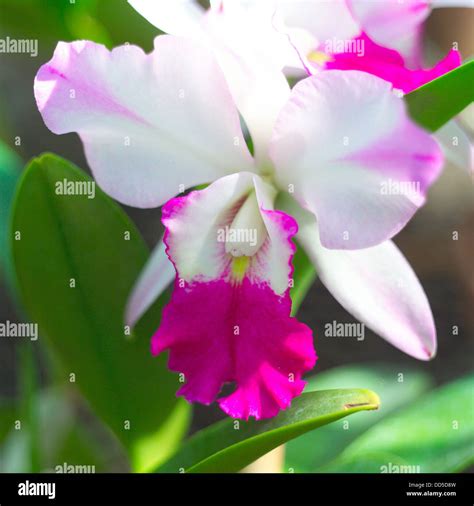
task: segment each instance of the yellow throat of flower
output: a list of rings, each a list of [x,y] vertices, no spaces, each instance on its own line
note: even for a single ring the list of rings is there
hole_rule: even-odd
[[[233,257],[231,265],[231,274],[233,281],[238,283],[242,282],[250,262],[250,257],[246,256],[242,256],[238,257]]]
[[[315,63],[319,65],[323,65],[325,63],[329,61],[331,61],[331,57],[320,51],[311,51],[307,56],[307,58],[310,62]]]

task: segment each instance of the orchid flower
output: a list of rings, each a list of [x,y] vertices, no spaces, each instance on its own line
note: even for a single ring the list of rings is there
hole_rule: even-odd
[[[421,40],[423,32],[423,24],[429,16],[432,9],[448,7],[474,7],[473,0],[385,0],[381,1],[365,0],[346,0],[347,6],[362,32],[368,35],[373,42],[388,49],[394,50],[401,54],[410,66],[420,67],[422,61]]]
[[[129,0],[130,4],[151,23],[168,33],[185,35],[209,42],[221,55],[221,64],[226,58],[222,56],[223,48],[227,51],[227,59],[232,55],[249,60],[250,48],[257,53],[264,53],[266,61],[278,65],[303,69],[312,74],[311,62],[328,61],[334,69],[336,65],[355,70],[363,70],[382,77],[407,92],[460,65],[459,51],[453,50],[431,70],[422,70],[421,65],[421,36],[424,22],[434,7],[474,7],[472,0],[300,0],[296,2],[291,0],[212,0],[207,12],[192,0],[183,0],[172,2],[165,0]],[[338,42],[347,47],[364,46],[363,54],[338,48]],[[224,72],[228,64],[223,63]]]
[[[313,74],[326,69],[359,70],[373,74],[392,83],[400,92],[407,93],[459,66],[461,62],[460,53],[454,49],[431,69],[422,69],[421,42],[423,24],[434,7],[474,7],[474,0],[219,0],[211,0],[209,9],[205,10],[193,0],[129,0],[130,4],[150,22],[163,31],[177,35],[185,35],[208,45],[213,49],[226,77],[239,109],[247,117],[252,137],[265,141],[271,134],[276,115],[284,103],[286,92],[286,82],[277,70],[292,74]],[[447,157],[464,170],[474,171],[471,142],[464,130],[453,119],[438,136]],[[268,120],[265,125],[259,116],[254,122],[251,111],[258,111],[258,116],[265,107]]]
[[[208,404],[217,398],[224,383],[235,382],[236,391],[217,400],[224,411],[235,418],[269,418],[288,406],[304,387],[303,375],[316,361],[311,330],[291,316],[293,238],[298,237],[325,283],[341,304],[396,347],[424,361],[435,354],[436,338],[432,314],[422,287],[404,258],[389,240],[403,227],[424,202],[429,187],[441,171],[443,158],[435,140],[408,118],[404,102],[394,93],[389,82],[359,71],[328,71],[302,80],[287,94],[267,144],[262,137],[253,157],[245,142],[238,110],[221,67],[208,47],[186,38],[165,35],[157,37],[151,55],[134,46],[122,46],[111,51],[93,42],[59,43],[51,60],[39,69],[34,86],[37,105],[48,128],[58,135],[76,131],[82,140],[88,163],[99,185],[111,196],[127,205],[145,208],[161,206],[165,235],[138,282],[127,309],[127,322],[133,324],[175,276],[174,290],[152,342],[152,353],[170,350],[169,367],[185,375],[186,382],[178,393],[190,401]],[[412,192],[383,193],[383,186],[408,182],[415,182]],[[211,182],[207,188],[174,198],[188,188]],[[278,192],[291,202],[276,210]],[[267,126],[269,109],[262,109],[262,122]]]

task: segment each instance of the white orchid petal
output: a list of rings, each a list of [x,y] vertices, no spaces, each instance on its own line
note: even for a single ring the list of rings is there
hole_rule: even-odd
[[[360,28],[352,16],[350,11],[347,7],[345,0],[318,1],[312,0],[278,0],[278,9],[284,19],[285,24],[289,27],[303,29],[307,31],[323,45],[325,42],[334,38],[341,40],[349,40],[358,35],[360,31]]]
[[[304,249],[315,266],[318,276],[326,287],[345,309],[372,330],[394,346],[412,356],[421,360],[430,360],[436,354],[436,331],[430,306],[424,291],[412,268],[393,242],[387,241],[377,246],[357,251],[335,250],[326,249],[320,243],[317,223],[311,215],[293,202],[284,206],[298,221],[299,227],[297,239]]]
[[[468,135],[457,121],[454,119],[447,123],[440,129],[435,134],[443,149],[447,159],[457,167],[464,171],[466,171],[471,175],[474,171],[474,167],[473,144]]]
[[[257,159],[262,162],[267,158],[267,149],[277,115],[289,97],[290,89],[282,69],[290,57],[296,58],[296,53],[285,34],[278,31],[274,25],[273,10],[270,4],[254,2],[244,5],[239,2],[227,1],[222,3],[222,9],[217,8],[209,11],[205,19],[204,28],[208,37],[208,43],[213,49],[224,73],[237,106],[245,121],[251,134]]]
[[[431,3],[432,8],[474,8],[474,0],[430,0],[430,5]]]
[[[216,181],[203,190],[195,191],[184,197],[178,197],[168,202],[163,209],[163,222],[170,233],[165,235],[165,240],[176,268],[183,280],[189,282],[197,277],[204,280],[214,279],[220,276],[228,261],[225,252],[225,242],[220,239],[220,233],[224,234],[226,225],[230,227],[236,206],[241,205],[244,198],[253,190],[253,175],[247,171],[224,177]]]
[[[84,144],[87,160],[100,186],[113,197],[123,203],[138,207],[156,207],[186,188],[211,181],[223,175],[240,170],[252,170],[253,162],[242,135],[239,117],[224,77],[212,53],[206,48],[187,39],[170,36],[159,36],[155,42],[155,51],[148,55],[136,46],[121,46],[109,52],[104,46],[89,42],[59,43],[51,61],[41,67],[35,79],[35,94],[39,109],[47,126],[56,134],[78,132]]]
[[[162,31],[173,35],[188,36],[201,34],[201,22],[205,12],[203,8],[194,0],[128,0],[130,5],[149,22]]]
[[[278,185],[284,191],[293,191],[296,199],[317,217],[323,246],[335,249],[358,249],[376,245],[392,237],[401,230],[425,200],[428,188],[438,175],[442,166],[442,154],[435,140],[410,120],[403,101],[394,95],[388,82],[367,73],[355,71],[327,71],[302,81],[293,88],[291,97],[279,115],[270,147],[270,155],[275,165]]]

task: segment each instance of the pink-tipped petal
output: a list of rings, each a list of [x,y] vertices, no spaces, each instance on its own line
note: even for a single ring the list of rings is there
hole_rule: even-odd
[[[300,208],[294,200],[286,200],[282,207],[298,219],[299,227],[297,238],[312,261],[321,280],[326,287],[344,308],[364,324],[391,344],[406,353],[420,360],[428,360],[434,357],[436,350],[436,331],[431,309],[424,291],[412,268],[393,242],[387,241],[377,246],[358,251],[332,250],[324,248],[320,242],[317,224],[312,215]]]
[[[273,195],[268,185],[259,178],[254,176],[254,182],[257,200],[259,204],[262,218],[264,222],[268,236],[268,240],[264,246],[263,254],[258,255],[259,262],[253,263],[253,276],[269,283],[275,293],[282,294],[288,290],[289,282],[293,273],[293,267],[291,261],[295,252],[295,245],[287,239],[294,236],[298,229],[296,222],[285,213],[273,209]]]
[[[162,207],[162,220],[166,230],[164,240],[167,246],[167,253],[174,264],[181,279],[189,283],[197,277],[202,281],[209,281],[219,277],[228,267],[230,259],[225,253],[225,243],[219,241],[219,233],[224,234],[226,227],[230,226],[238,205],[240,205],[253,188],[253,174],[242,172],[219,179],[202,191],[194,191],[183,197],[178,197],[171,200]]]
[[[211,52],[190,40],[169,36],[161,36],[156,39],[154,52],[148,55],[136,46],[122,46],[110,51],[101,45],[89,42],[59,43],[51,61],[41,67],[35,79],[35,91],[38,107],[47,126],[57,135],[76,131],[82,139],[89,164],[100,186],[110,195],[121,202],[138,207],[156,207],[188,187],[211,181],[225,174],[252,168],[252,160],[241,132],[239,116],[221,71]]]
[[[360,249],[376,245],[392,237],[402,229],[425,200],[427,190],[442,169],[443,157],[436,141],[409,119],[403,101],[392,93],[391,84],[363,71],[326,71],[302,81],[293,88],[292,97],[282,111],[276,124],[270,150],[276,169],[277,180],[281,189],[292,192],[297,200],[317,217],[323,246],[334,249]]]

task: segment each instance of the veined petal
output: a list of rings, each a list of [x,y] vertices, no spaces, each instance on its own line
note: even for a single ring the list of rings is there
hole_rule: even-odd
[[[269,153],[275,164],[277,181],[281,190],[293,192],[296,199],[317,217],[322,243],[326,248],[341,249],[360,249],[379,244],[399,232],[423,203],[428,189],[441,170],[443,158],[436,141],[409,119],[403,101],[394,95],[389,83],[364,72],[335,70],[323,72],[300,82],[292,89],[292,96],[277,120]]]
[[[405,258],[392,241],[387,241],[377,246],[358,251],[330,250],[323,247],[319,239],[317,223],[312,215],[302,209],[294,202],[282,206],[298,219],[299,227],[297,238],[314,264],[319,277],[325,286],[346,310],[394,346],[412,356],[421,360],[428,360],[434,357],[436,350],[436,331],[430,306],[422,286]]]
[[[272,208],[276,191],[259,177],[250,173],[242,172],[219,179],[204,190],[192,192],[184,197],[176,197],[163,206],[162,219],[166,230],[164,241],[167,245],[167,253],[172,260],[181,279],[189,283],[196,280],[209,281],[232,275],[232,263],[235,258],[226,252],[226,243],[229,239],[237,213],[247,199],[255,192],[260,214],[249,220],[247,226],[236,230],[249,241],[262,245],[258,251],[245,262],[245,274],[257,283],[263,282],[269,284],[274,292],[281,295],[287,292],[292,272],[291,261],[294,251],[294,246],[290,239],[297,232],[297,224],[293,219]],[[254,237],[260,230],[258,223],[263,221],[266,238]]]
[[[135,324],[154,302],[172,282],[175,278],[176,273],[173,265],[166,254],[164,242],[161,238],[140,275],[133,289],[127,304],[126,313],[125,317],[127,325],[134,326]]]
[[[294,220],[285,214],[273,210],[272,193],[261,180],[256,184],[258,177],[245,172],[223,178],[203,190],[169,202],[163,207],[163,222],[166,228],[167,253],[177,268],[177,278],[170,303],[164,308],[160,327],[152,339],[152,353],[157,354],[165,350],[170,350],[169,368],[185,375],[186,384],[177,392],[191,402],[212,403],[226,383],[235,383],[236,387],[233,393],[217,400],[221,407],[230,416],[238,418],[269,418],[289,406],[293,398],[301,393],[304,387],[303,373],[313,367],[316,357],[313,347],[311,329],[290,317],[289,278],[291,274],[291,259],[294,250],[291,239],[298,229]],[[268,235],[259,250],[252,256],[235,257],[226,252],[225,243],[219,239],[219,231],[229,228],[247,198],[254,198],[257,190],[259,204],[267,206],[258,216],[247,216],[249,226],[257,220],[264,220]],[[282,266],[286,283],[280,287],[281,278],[268,271]],[[282,293],[275,292],[275,287],[284,289]]]
[[[289,286],[289,279],[292,277],[293,269],[291,261],[295,252],[295,245],[287,238],[293,236],[297,231],[297,224],[283,212],[274,210],[273,203],[275,196],[273,189],[259,178],[255,177],[254,182],[257,200],[259,204],[262,216],[268,235],[268,241],[265,247],[264,253],[257,257],[259,262],[254,265],[254,275],[257,279],[266,280],[270,285],[275,293],[282,294],[288,290]]]
[[[87,159],[99,185],[110,195],[121,202],[138,207],[156,207],[189,187],[214,180],[223,175],[240,170],[252,170],[253,162],[243,138],[238,114],[222,73],[211,52],[190,40],[169,36],[161,36],[156,39],[154,52],[148,55],[136,46],[121,46],[109,52],[104,46],[89,42],[59,43],[51,61],[40,68],[35,80],[35,95],[39,109],[48,128],[58,134],[78,132],[83,142]]]
[[[226,227],[230,227],[233,219],[238,209],[253,189],[253,174],[243,172],[219,179],[202,191],[194,191],[184,197],[176,197],[163,206],[162,213],[162,220],[166,230],[164,240],[167,246],[167,252],[174,264],[181,279],[186,282],[191,282],[196,279],[203,281],[209,281],[220,277],[229,267],[231,257],[225,253],[225,240],[219,237],[220,232],[225,236]]]

